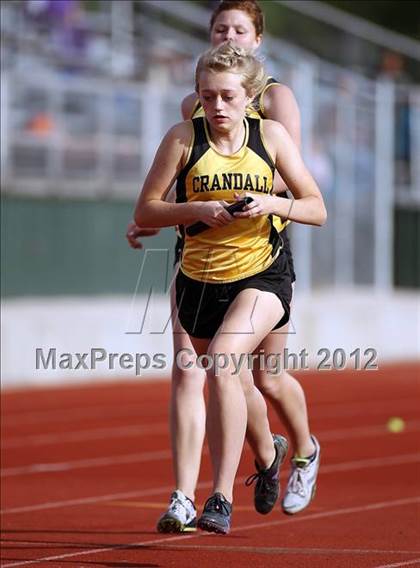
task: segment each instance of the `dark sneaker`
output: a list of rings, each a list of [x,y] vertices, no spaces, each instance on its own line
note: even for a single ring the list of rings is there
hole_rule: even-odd
[[[256,511],[262,514],[267,514],[271,512],[279,496],[280,490],[279,477],[280,467],[286,457],[288,449],[288,443],[285,437],[278,435],[273,435],[273,439],[276,452],[276,456],[271,466],[266,469],[261,469],[255,461],[257,472],[248,477],[245,483],[248,487],[256,480],[254,496],[254,504]]]
[[[214,493],[206,502],[201,516],[198,520],[197,524],[199,528],[205,531],[223,534],[229,533],[231,520],[232,508],[232,504],[227,501],[221,493]]]
[[[196,529],[197,518],[195,506],[192,501],[179,490],[172,493],[169,506],[167,510],[159,519],[157,526],[158,532],[165,533],[177,533],[197,530]]]

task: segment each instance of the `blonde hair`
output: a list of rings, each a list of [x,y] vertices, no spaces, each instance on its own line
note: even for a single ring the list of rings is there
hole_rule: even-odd
[[[210,49],[202,54],[197,64],[195,78],[196,92],[199,93],[199,79],[201,72],[208,70],[216,72],[232,72],[242,75],[242,79],[241,83],[245,90],[248,97],[253,98],[262,92],[267,79],[263,65],[259,59],[249,51],[229,43],[224,43],[216,47]]]

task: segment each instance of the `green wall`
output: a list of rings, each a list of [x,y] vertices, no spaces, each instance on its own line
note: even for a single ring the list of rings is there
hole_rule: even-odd
[[[132,250],[125,239],[126,227],[133,214],[134,203],[107,201],[73,201],[54,199],[36,199],[3,197],[2,202],[1,247],[1,275],[2,295],[7,297],[33,295],[80,295],[118,293],[133,293],[145,252]],[[149,289],[151,284],[164,290],[166,280],[172,276],[173,245],[175,240],[174,230],[168,227],[155,237],[144,239],[144,243],[148,248],[164,250],[158,253],[149,251],[147,266],[139,290],[143,292]]]
[[[395,234],[394,243],[394,282],[397,287],[420,288],[420,210],[396,208],[394,220],[395,221],[394,230]]]
[[[132,216],[134,204],[107,200],[100,201],[15,198],[5,196],[2,200],[1,247],[1,277],[2,295],[8,297],[34,295],[42,296],[63,295],[132,294],[136,286],[145,253],[130,248],[125,238],[126,225]],[[420,211],[397,209],[395,213],[394,268],[394,282],[397,287],[420,288]],[[164,292],[172,276],[173,249],[175,234],[173,228],[167,228],[155,237],[144,239],[143,243],[148,249],[146,264],[140,280],[139,292],[148,292],[151,286],[158,292]]]

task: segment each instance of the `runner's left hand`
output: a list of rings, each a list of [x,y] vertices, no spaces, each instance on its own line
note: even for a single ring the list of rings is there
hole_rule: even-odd
[[[242,193],[235,193],[235,199],[239,200],[247,197],[251,197],[253,201],[244,207],[244,211],[234,213],[234,217],[239,218],[246,218],[259,216],[263,215],[267,215],[273,213],[273,204],[272,202],[273,196],[269,195],[263,195],[247,192]]]

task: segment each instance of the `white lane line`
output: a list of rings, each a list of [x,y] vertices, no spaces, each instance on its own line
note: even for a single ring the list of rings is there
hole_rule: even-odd
[[[234,527],[231,532],[235,532],[259,529],[286,524],[303,522],[315,519],[339,516],[406,505],[411,505],[416,502],[420,502],[420,496],[414,496],[414,497],[392,501],[379,502],[367,505],[356,507],[346,508],[301,516],[274,521],[249,525],[245,525],[241,527]],[[187,535],[177,535],[173,537],[161,538],[152,540],[105,547],[85,551],[68,553],[54,556],[45,557],[33,560],[22,561],[3,564],[3,568],[11,568],[15,566],[20,566],[60,560],[67,558],[72,558],[137,547],[150,547],[150,545],[170,542],[174,540],[178,541],[207,536],[215,536],[210,533],[191,533]]]
[[[317,431],[317,436],[323,441],[335,441],[347,439],[360,438],[383,435],[390,436],[391,434],[387,428],[386,422],[380,424],[364,427],[355,427],[333,430]],[[420,420],[407,420],[403,431],[399,435],[410,432],[416,432],[420,430]]]
[[[137,425],[109,428],[103,428],[54,434],[44,434],[21,437],[11,437],[1,444],[3,449],[31,446],[40,446],[58,443],[61,447],[65,442],[79,442],[104,439],[126,438],[144,435],[160,435],[169,431],[169,426],[167,422],[162,422],[151,425]],[[375,425],[363,427],[355,427],[333,430],[321,430],[317,431],[317,436],[323,441],[331,441],[347,439],[362,438],[374,436],[389,436],[390,434],[384,421],[383,423]],[[420,431],[420,420],[407,420],[405,423],[404,434]]]
[[[344,548],[340,549],[335,548],[331,549],[327,548],[279,547],[273,547],[243,546],[205,545],[201,543],[199,545],[187,544],[180,545],[174,544],[163,544],[156,544],[153,548],[160,550],[172,549],[189,551],[190,550],[202,550],[228,552],[243,552],[267,554],[325,555],[346,555],[351,554],[360,555],[381,554],[394,555],[419,555],[420,551],[406,550],[370,549],[348,549]],[[28,547],[36,545],[39,548],[47,548],[58,547],[63,544],[59,541],[42,542],[37,540],[28,541],[11,539],[1,539],[1,542],[8,545],[11,544],[17,546]],[[45,534],[49,534],[46,529]]]
[[[65,408],[61,410],[41,411],[37,411],[29,413],[22,413],[17,416],[14,412],[11,416],[2,416],[2,423],[4,427],[40,424],[49,424],[53,422],[59,423],[74,422],[78,420],[101,418],[109,422],[109,418],[119,417],[124,418],[133,416],[138,417],[141,412],[141,404],[139,403],[112,405],[100,407],[83,407],[71,409]],[[3,404],[7,407],[7,403]]]
[[[103,495],[84,498],[42,503],[33,505],[4,509],[0,511],[1,514],[14,514],[47,509],[60,508],[69,506],[82,505],[92,503],[117,500],[129,498],[140,498],[145,496],[158,495],[173,490],[173,485],[147,489],[147,490]],[[399,465],[403,463],[415,463],[420,461],[420,454],[407,454],[407,455],[352,461],[322,466],[319,471],[319,475],[334,473],[338,471],[349,471],[394,465]],[[199,482],[197,488],[200,489],[211,487],[212,481]],[[245,481],[246,477],[236,477],[235,485],[241,484]],[[281,471],[281,478],[285,479],[288,475],[286,471]]]
[[[415,503],[420,503],[420,496],[414,496],[414,497],[399,499],[399,500],[379,502],[367,505],[356,507],[351,507],[335,510],[337,511],[328,511],[310,514],[305,517],[299,517],[293,516],[291,520],[290,518],[277,521],[269,521],[265,523],[258,523],[244,527],[234,528],[232,532],[239,530],[253,530],[257,528],[263,528],[276,525],[274,526],[285,524],[292,522],[300,522],[309,519],[311,520],[340,515],[377,510],[385,508],[389,506],[398,506],[411,505]]]
[[[365,459],[354,461],[339,463],[329,465],[321,466],[320,473],[334,473],[340,471],[349,471],[373,467],[390,466],[406,463],[416,463],[420,461],[420,453],[415,453],[411,454],[406,454],[399,456],[391,456],[380,458]]]
[[[135,436],[139,436],[145,434],[150,435],[166,433],[169,427],[167,422],[145,425],[136,425],[117,427],[111,427],[60,433],[33,435],[22,437],[11,437],[1,444],[3,449],[15,448],[29,446],[39,446],[52,444],[56,443],[61,445],[67,442],[76,442],[96,440],[122,438]]]
[[[376,568],[396,568],[404,566],[419,564],[420,564],[420,558],[417,558],[417,559],[390,564],[383,565],[375,567]]]
[[[163,486],[156,488],[151,488],[147,490],[108,494],[62,501],[55,501],[42,503],[35,505],[26,506],[4,509],[0,511],[1,514],[14,514],[32,512],[41,510],[45,510],[68,507],[72,506],[85,505],[123,499],[142,498],[142,497],[158,495],[164,493],[168,493],[173,491],[173,485]]]
[[[381,554],[416,555],[420,554],[420,551],[408,551],[372,549],[350,549],[306,548],[298,547],[294,548],[288,547],[269,547],[247,546],[204,545],[202,544],[197,545],[187,544],[181,545],[171,544],[167,545],[163,544],[159,544],[153,547],[159,550],[172,549],[185,550],[185,551],[198,549],[202,550],[232,552],[243,552],[267,554],[323,555],[344,555],[353,554],[358,555]]]
[[[359,416],[363,414],[367,416],[381,415],[390,416],[399,415],[402,413],[416,412],[418,409],[418,400],[415,400],[415,394],[412,398],[399,401],[388,400],[384,401],[367,401],[364,405],[362,401],[355,403],[351,403],[347,406],[344,402],[342,406],[327,408],[323,408],[315,403],[310,413],[311,420],[330,418],[346,418],[354,416]]]
[[[145,452],[141,453],[117,455],[63,462],[39,463],[16,467],[2,469],[0,474],[2,478],[17,476],[38,474],[43,473],[53,473],[90,468],[109,466],[113,466],[119,464],[140,463],[145,462],[166,460],[170,459],[172,455],[170,450],[161,450],[163,451]],[[366,464],[370,467],[385,465],[392,465],[395,463],[414,463],[420,460],[420,453],[392,456],[381,458],[375,458],[329,465],[322,467],[323,474],[330,471],[340,471],[343,469],[358,469]],[[204,453],[209,452],[205,448]],[[248,447],[246,451],[250,451]]]
[[[23,411],[19,413],[13,412],[8,415],[3,412],[2,423],[4,427],[40,424],[48,424],[54,421],[58,423],[72,422],[86,418],[102,418],[106,420],[111,417],[119,417],[123,418],[137,416],[141,413],[141,402],[116,406],[112,405],[105,406],[81,407],[72,409],[64,408],[60,410],[51,410],[28,412]],[[403,412],[416,411],[419,403],[410,397],[400,399],[373,400],[363,400],[356,402],[344,403],[336,402],[332,403],[320,402],[314,404],[311,413],[311,418],[336,417],[341,417],[357,415],[361,415],[361,408],[371,416],[386,413],[391,410],[394,414],[397,409],[399,413]],[[2,406],[7,409],[7,402]]]
[[[118,455],[78,460],[66,462],[44,463],[33,464],[28,466],[24,466],[11,468],[6,468],[1,470],[1,477],[4,478],[13,476],[70,471],[82,469],[117,465],[124,464],[155,461],[167,460],[171,458],[171,454],[170,450],[163,450],[161,451],[147,452],[131,454]]]

